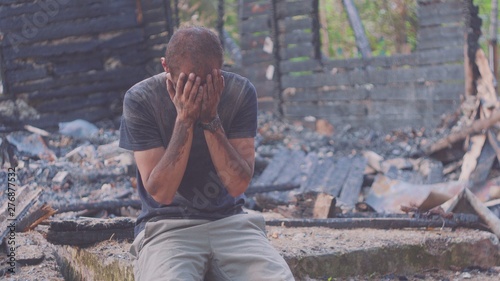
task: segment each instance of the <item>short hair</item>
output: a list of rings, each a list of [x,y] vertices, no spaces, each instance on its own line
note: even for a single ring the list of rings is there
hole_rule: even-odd
[[[192,71],[203,78],[212,71],[214,65],[221,69],[223,62],[223,49],[219,37],[213,32],[207,28],[198,26],[189,26],[178,29],[173,35],[168,43],[165,55],[167,65],[173,75],[178,73],[181,65],[188,60],[194,69]]]

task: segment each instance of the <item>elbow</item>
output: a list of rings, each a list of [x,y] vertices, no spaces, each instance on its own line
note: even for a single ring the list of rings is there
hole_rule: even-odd
[[[173,201],[175,193],[171,195],[164,192],[161,192],[162,189],[158,185],[152,184],[148,184],[150,185],[145,186],[146,191],[150,194],[153,199],[157,202],[164,205],[170,205]]]
[[[245,180],[241,180],[239,183],[234,185],[234,188],[228,190],[228,192],[233,198],[237,197],[241,195],[245,192],[249,185],[251,179],[243,179]]]
[[[152,198],[157,202],[164,205],[169,205],[173,202],[174,196],[163,195],[155,194],[151,194]]]

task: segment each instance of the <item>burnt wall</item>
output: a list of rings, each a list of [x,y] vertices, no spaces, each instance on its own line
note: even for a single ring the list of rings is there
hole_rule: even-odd
[[[274,96],[273,101],[287,119],[301,119],[307,116],[312,116],[329,120],[334,125],[343,126],[347,124],[356,127],[370,127],[382,130],[389,130],[406,126],[436,126],[443,115],[454,111],[460,105],[460,96],[464,94],[464,49],[467,26],[466,8],[470,0],[418,0],[419,30],[417,48],[414,53],[406,55],[396,55],[388,57],[358,58],[342,60],[334,60],[321,56],[319,49],[320,44],[317,1],[278,0],[260,1],[245,0],[240,2],[241,14],[259,14],[254,16],[255,20],[246,18],[242,19],[242,42],[252,43],[243,54],[243,60],[246,64],[245,72],[260,85],[266,81],[265,70],[267,65],[275,63],[274,82],[277,86],[278,94],[271,92],[271,86],[258,96]],[[271,34],[274,45],[274,58],[265,54],[266,29]],[[267,15],[270,25],[265,21]]]
[[[42,127],[53,126],[59,122],[81,118],[91,121],[118,116],[121,111],[122,97],[126,90],[135,83],[160,71],[159,58],[163,53],[168,37],[168,21],[166,16],[165,1],[157,0],[122,0],[118,1],[98,0],[6,0],[0,2],[0,30],[3,34],[0,48],[1,52],[4,89],[3,98],[24,99],[41,114],[39,119],[28,122]]]

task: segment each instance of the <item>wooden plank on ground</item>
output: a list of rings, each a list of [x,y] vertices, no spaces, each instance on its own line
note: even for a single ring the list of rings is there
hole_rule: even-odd
[[[283,184],[287,183],[300,184],[301,178],[301,170],[300,166],[303,162],[305,158],[305,153],[301,150],[295,150],[290,153],[290,156],[287,161],[286,164],[281,171],[278,176],[273,183],[276,184]]]
[[[484,146],[486,139],[486,134],[475,135],[470,137],[470,145],[468,150],[464,156],[463,159],[462,169],[460,174],[459,181],[464,181],[469,180],[472,173],[475,169],[478,163],[478,159]]]
[[[354,206],[358,201],[359,195],[361,191],[362,185],[364,178],[364,172],[367,162],[365,158],[361,156],[357,156],[352,159],[352,164],[347,177],[342,187],[342,190],[340,194],[339,200],[349,206]]]
[[[338,198],[350,172],[351,168],[354,163],[351,158],[345,157],[341,157],[343,158],[338,159],[334,167],[334,169],[329,171],[330,176],[325,178],[323,182],[320,190],[325,193],[329,194]]]
[[[291,185],[297,188],[289,189],[289,191],[277,191],[262,193],[258,194],[256,198],[260,206],[265,208],[274,205],[286,205],[290,203],[296,193],[300,190],[301,178],[302,176],[301,165],[304,161],[305,157],[305,153],[300,150],[295,150],[290,153],[288,160],[276,179],[274,180],[273,184],[278,186],[283,185]]]
[[[303,193],[313,191],[318,192],[321,190],[320,187],[325,180],[327,178],[331,176],[328,172],[334,167],[335,163],[334,159],[330,157],[319,160],[319,158],[313,168],[307,176],[307,180],[304,184]]]
[[[492,146],[489,141],[485,141],[484,145],[482,149],[481,153],[478,158],[476,167],[470,176],[470,180],[475,184],[471,189],[475,186],[479,186],[484,183],[487,179],[491,169],[492,169],[494,162],[496,158],[496,153]]]
[[[268,185],[274,183],[276,179],[280,176],[280,174],[286,166],[289,159],[290,159],[292,152],[287,149],[282,149],[274,155],[271,161],[261,175],[255,181],[254,185]]]

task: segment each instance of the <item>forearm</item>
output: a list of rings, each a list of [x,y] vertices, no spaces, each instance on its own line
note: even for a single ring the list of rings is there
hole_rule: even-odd
[[[211,132],[205,129],[205,137],[210,153],[212,161],[216,169],[218,175],[222,182],[228,190],[229,194],[235,197],[241,194],[245,191],[249,184],[253,175],[254,170],[252,165],[245,161],[244,157],[238,153],[228,140],[222,127],[219,127],[215,132]],[[249,149],[241,149],[246,153],[254,153],[253,146]]]
[[[193,127],[192,122],[177,119],[175,123],[172,136],[168,146],[165,151],[162,157],[156,166],[151,172],[146,184],[148,191],[153,198],[157,201],[164,204],[170,204],[182,180],[187,164],[192,144],[193,134]]]

